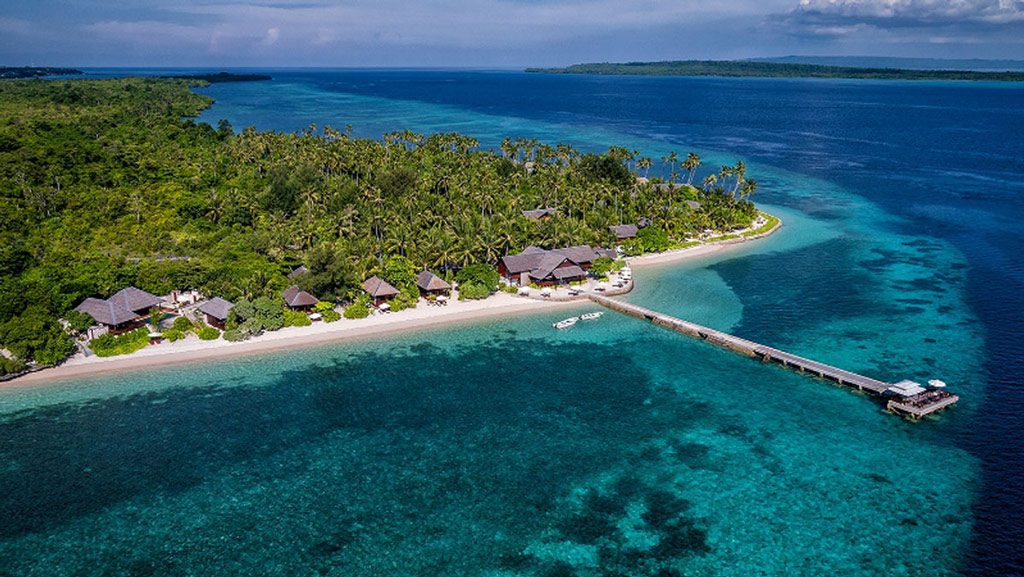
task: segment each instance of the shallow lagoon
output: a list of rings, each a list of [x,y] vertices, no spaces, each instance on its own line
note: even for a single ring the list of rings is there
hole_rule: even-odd
[[[970,262],[958,249],[835,184],[755,161],[750,169],[765,189],[763,198],[787,225],[769,239],[695,262],[638,270],[635,302],[888,380],[945,378],[967,397],[960,407],[924,424],[909,424],[887,415],[867,397],[743,358],[614,313],[559,333],[549,327],[566,313],[480,323],[384,339],[9,391],[0,394],[0,571],[13,575],[169,575],[173,574],[478,575],[954,575],[969,559],[982,464],[957,444],[970,431],[984,390],[985,330],[965,303]],[[591,145],[624,144],[658,156],[672,144],[648,126],[644,134],[619,122],[481,109],[448,97],[401,100],[390,88],[328,87],[287,79],[271,84],[212,87],[220,102],[206,116],[283,130],[328,123],[371,134],[401,126],[425,131],[463,130],[490,144],[509,132]],[[711,161],[730,161],[737,155],[710,152]]]

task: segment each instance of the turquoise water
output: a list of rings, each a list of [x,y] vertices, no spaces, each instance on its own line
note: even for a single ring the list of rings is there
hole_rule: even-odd
[[[985,388],[985,328],[967,303],[970,261],[958,247],[836,183],[755,160],[749,170],[764,186],[763,202],[786,226],[770,238],[690,262],[636,270],[639,288],[629,300],[887,380],[944,378],[966,397],[959,408],[917,425],[889,416],[867,397],[704,345],[643,322],[610,313],[566,332],[549,328],[566,311],[477,323],[305,350],[6,390],[0,400],[0,575],[580,575],[957,575],[970,565],[984,463],[958,443],[974,425]],[[313,120],[370,134],[401,128],[465,131],[490,144],[511,133],[598,147],[621,143],[655,157],[672,145],[651,129],[646,135],[612,121],[565,122],[435,102],[374,96],[286,79],[275,83],[213,87],[219,102],[207,116],[290,131]],[[720,149],[701,150],[713,162],[735,158],[723,136]]]

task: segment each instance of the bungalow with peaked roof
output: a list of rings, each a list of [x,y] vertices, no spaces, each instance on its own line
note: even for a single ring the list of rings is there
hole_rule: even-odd
[[[541,208],[539,209],[521,211],[524,217],[533,220],[545,220],[558,213],[558,208]]]
[[[399,294],[397,289],[382,279],[375,275],[363,282],[363,289],[370,295],[373,305],[378,307],[385,303]]]
[[[291,271],[286,277],[293,280],[306,275],[310,273],[309,269],[305,265],[301,265]]]
[[[135,287],[128,287],[119,291],[107,299],[101,299],[89,297],[77,306],[75,310],[89,315],[99,324],[106,326],[111,333],[117,334],[129,331],[141,325],[145,316],[149,314],[150,310],[158,306],[163,302],[161,298]]]
[[[234,304],[226,300],[219,297],[215,297],[202,304],[198,309],[206,315],[206,323],[221,330],[225,329],[225,323]]]
[[[637,225],[633,224],[622,224],[611,226],[608,228],[616,235],[616,240],[620,242],[626,240],[632,239],[637,236],[639,229]]]
[[[287,306],[294,310],[299,310],[308,311],[319,302],[318,298],[310,293],[302,290],[296,285],[294,285],[284,290],[282,296]]]
[[[586,244],[574,247],[546,250],[532,246],[515,255],[507,255],[501,258],[498,264],[499,273],[510,282],[521,286],[533,283],[541,285],[565,284],[571,282],[584,280],[595,259],[605,256],[612,258],[616,257],[614,251],[601,248],[593,248]]]
[[[421,295],[425,297],[447,295],[451,288],[450,284],[445,281],[432,272],[425,269],[417,275],[417,286],[419,287]]]

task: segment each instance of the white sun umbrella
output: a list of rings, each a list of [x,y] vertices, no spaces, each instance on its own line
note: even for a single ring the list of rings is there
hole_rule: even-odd
[[[542,289],[540,294],[543,296],[550,296],[552,292],[550,288],[546,287]]]
[[[947,385],[944,381],[936,379],[935,379],[928,381],[928,384],[934,387],[939,388],[943,388],[947,386]]]
[[[383,311],[387,311],[390,310],[391,306],[387,303],[382,303],[378,308]]]
[[[530,287],[520,287],[518,290],[518,294],[521,295],[529,295],[530,291]]]
[[[440,295],[436,297],[436,301],[441,302],[446,302],[448,299],[448,297],[444,295]]]

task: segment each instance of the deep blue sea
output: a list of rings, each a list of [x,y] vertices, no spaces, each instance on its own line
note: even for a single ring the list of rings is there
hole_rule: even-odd
[[[543,76],[507,71],[275,70],[270,82],[223,84],[202,89],[218,101],[201,119],[282,131],[329,125],[373,137],[395,130],[460,131],[494,147],[506,136],[565,142],[593,151],[621,144],[651,157],[697,150],[710,168],[742,158],[762,187],[757,200],[786,224],[768,239],[696,261],[641,270],[629,300],[886,380],[942,378],[963,396],[959,407],[922,423],[909,423],[886,414],[867,397],[710,347],[639,321],[611,314],[564,332],[549,327],[566,313],[509,318],[297,351],[0,391],[0,575],[364,575],[569,576],[1024,575],[1024,87],[1007,84],[814,80]]]

